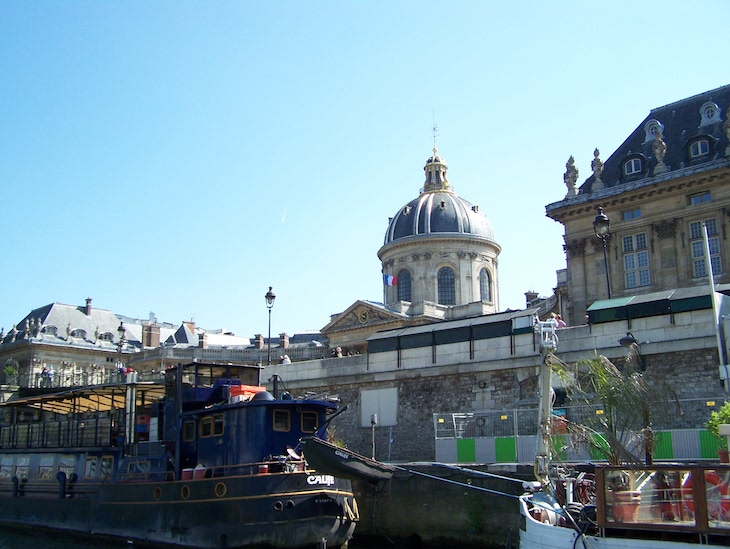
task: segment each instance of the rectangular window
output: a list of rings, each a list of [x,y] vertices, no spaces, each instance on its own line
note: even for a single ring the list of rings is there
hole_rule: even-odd
[[[638,233],[634,235],[624,236],[622,240],[623,248],[623,258],[625,278],[625,285],[627,289],[650,285],[649,254],[647,247],[646,233]]]
[[[15,476],[21,479],[28,479],[30,457],[24,455],[22,456],[18,456],[16,463]]]
[[[707,140],[700,140],[691,144],[690,149],[690,156],[693,158],[709,154],[709,144]]]
[[[637,209],[625,211],[622,214],[622,220],[626,221],[629,220],[636,219],[641,217],[641,210],[637,208]]]
[[[630,175],[641,172],[641,161],[638,157],[633,159],[629,160],[624,164],[624,175]]]
[[[712,197],[710,192],[705,192],[707,193],[702,193],[690,196],[689,199],[689,205],[698,205],[703,203],[707,203],[712,201]]]
[[[285,410],[275,410],[273,414],[273,430],[279,432],[286,432],[290,431],[290,416],[289,411]]]
[[[0,459],[0,479],[11,479],[13,475],[14,469],[14,460],[13,456],[2,456]]]
[[[303,411],[301,418],[301,428],[302,432],[307,433],[313,433],[317,431],[318,425],[318,416],[316,412],[308,411]]]
[[[708,276],[705,259],[705,249],[704,238],[705,224],[709,235],[708,240],[710,252],[710,259],[713,275],[722,273],[722,263],[720,249],[720,244],[717,221],[714,217],[703,221],[690,222],[690,246],[692,255],[693,269],[693,277],[703,277]]]
[[[209,416],[204,418],[200,422],[200,438],[206,438],[212,436],[213,428],[213,418]]]
[[[186,442],[191,442],[195,440],[195,421],[185,421],[183,424],[183,440]]]
[[[102,456],[100,464],[100,478],[104,479],[111,477],[113,469],[113,464],[114,460],[113,456]]]
[[[213,435],[218,436],[223,435],[224,429],[224,418],[223,414],[218,414],[213,417]]]
[[[73,475],[75,466],[75,455],[61,455],[59,459],[59,472],[64,472],[69,479]]]
[[[98,458],[94,456],[95,457],[87,457],[85,461],[84,468],[84,478],[96,478],[98,471]]]
[[[40,460],[38,472],[38,480],[50,480],[54,478],[54,466],[55,456],[51,455],[45,455],[40,457]]]

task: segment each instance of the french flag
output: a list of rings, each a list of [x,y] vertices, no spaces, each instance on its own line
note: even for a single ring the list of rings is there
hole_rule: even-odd
[[[387,275],[383,275],[384,280],[384,284],[387,286],[395,286],[397,282],[397,277],[392,275]]]

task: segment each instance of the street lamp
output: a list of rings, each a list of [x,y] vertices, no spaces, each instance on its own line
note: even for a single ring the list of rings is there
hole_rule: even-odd
[[[272,287],[270,286],[268,291],[265,296],[268,312],[268,341],[267,362],[267,366],[270,366],[271,362],[271,313],[274,303],[276,296],[272,291]]]
[[[123,372],[122,353],[122,349],[125,341],[125,337],[126,329],[122,321],[119,326],[117,330],[119,334],[118,349],[118,355],[117,368],[119,373]]]
[[[627,332],[625,336],[621,337],[619,340],[619,344],[624,347],[629,348],[635,347],[636,355],[639,363],[640,369],[643,373],[646,369],[645,357],[641,354],[640,350],[639,343],[631,332]]]
[[[594,230],[596,237],[600,239],[603,246],[603,250],[607,287],[608,299],[611,299],[611,290],[609,274],[609,269],[607,255],[607,242],[610,237],[610,221],[603,211],[602,207],[598,206],[597,209],[598,213],[593,222]]]

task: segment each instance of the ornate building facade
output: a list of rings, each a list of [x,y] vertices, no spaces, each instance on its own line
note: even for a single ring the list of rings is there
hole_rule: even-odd
[[[653,109],[616,151],[603,162],[598,149],[593,150],[592,173],[578,188],[578,172],[572,155],[568,161],[564,177],[567,193],[563,199],[546,207],[547,216],[565,225],[564,248],[567,260],[567,283],[563,300],[570,324],[583,324],[587,310],[594,302],[609,298],[624,298],[647,293],[708,284],[708,274],[704,259],[704,232],[707,227],[713,276],[716,283],[730,283],[730,247],[726,227],[730,212],[730,119],[730,85]],[[610,222],[604,257],[604,244],[596,235],[594,226],[599,206]]]

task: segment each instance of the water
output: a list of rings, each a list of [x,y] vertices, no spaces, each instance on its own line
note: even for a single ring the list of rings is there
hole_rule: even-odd
[[[135,546],[130,543],[105,541],[101,542],[88,538],[80,538],[55,534],[8,530],[0,527],[0,549],[120,549],[130,549]],[[377,544],[371,541],[363,544],[354,540],[350,545],[350,549],[385,549],[392,548],[396,549],[400,547],[386,542]]]

